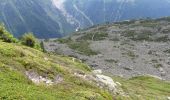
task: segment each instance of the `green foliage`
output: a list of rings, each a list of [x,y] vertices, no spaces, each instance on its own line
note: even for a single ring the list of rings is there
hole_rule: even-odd
[[[43,52],[46,52],[44,45],[44,43],[45,42],[41,41],[40,45]]]
[[[82,54],[89,56],[92,55],[97,55],[98,53],[92,50],[91,49],[89,46],[89,42],[85,41],[76,42],[72,41],[71,40],[68,44],[68,45],[70,48],[75,50]]]
[[[34,33],[25,33],[21,38],[21,40],[22,44],[23,44],[30,47],[38,49],[42,49],[41,48],[40,44],[36,38],[33,34]]]
[[[128,30],[124,32],[123,36],[127,37],[134,38],[137,33],[136,34],[134,30]]]
[[[165,81],[160,80],[149,76],[140,76],[132,78],[128,79],[124,79],[119,77],[116,77],[112,78],[116,81],[120,82],[123,85],[121,86],[124,91],[125,92],[130,96],[125,97],[119,96],[117,96],[115,100],[165,100],[168,98],[166,97],[170,95],[170,83]]]
[[[87,41],[82,40],[80,41],[74,41],[70,39],[72,38],[62,38],[60,39],[54,40],[60,43],[64,43],[62,44],[66,43],[69,47],[70,48],[77,51],[78,53],[83,54],[88,56],[92,55],[96,55],[99,53],[97,52],[92,50],[89,45],[91,44]]]
[[[54,42],[65,43],[69,43],[71,40],[72,42],[71,38],[60,38],[56,40],[54,40]]]
[[[81,71],[85,73],[89,73],[90,71],[89,67],[86,65],[76,60],[73,62],[71,58],[58,55],[52,55],[46,54],[38,50],[33,49],[35,48],[31,48],[18,44],[13,44],[2,42],[0,40],[0,95],[0,99],[5,100],[23,99],[26,100],[38,100],[36,99],[45,100],[85,100],[89,99],[98,100],[112,100],[112,96],[106,91],[104,91],[100,89],[93,84],[87,81],[74,76],[73,73],[74,70],[79,71]],[[45,84],[36,85],[29,80],[26,76],[25,73],[27,71],[33,71],[42,76],[43,76],[47,77],[51,79],[54,79],[56,75],[61,75],[64,80],[62,81],[64,82],[54,85],[50,86],[46,86]]]
[[[139,41],[145,41],[143,40],[148,41],[152,41],[151,37],[150,39],[151,35],[150,33],[141,33],[137,34],[138,35],[134,38],[132,38],[132,40]]]
[[[0,24],[0,38],[2,41],[12,43],[13,42],[17,42],[17,39],[13,37],[13,35],[7,31],[7,30],[4,25],[5,24]]]

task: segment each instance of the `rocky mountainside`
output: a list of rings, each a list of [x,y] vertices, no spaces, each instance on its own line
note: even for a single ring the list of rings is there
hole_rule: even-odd
[[[129,79],[125,79],[121,77],[110,75],[105,74],[102,70],[93,70],[89,65],[85,64],[80,60],[74,57],[70,57],[51,53],[47,53],[43,52],[40,48],[30,47],[25,46],[26,44],[23,45],[22,40],[18,40],[14,38],[11,34],[1,27],[0,30],[0,100],[12,100],[16,99],[31,100],[35,100],[39,99],[46,100],[123,100],[153,100],[151,99],[165,100],[170,99],[169,95],[170,91],[170,83],[167,81],[163,81],[159,79],[149,76],[142,76],[134,77]],[[98,52],[93,51],[89,48],[84,47],[88,45],[86,42],[85,45],[73,45],[71,46],[76,46],[77,50],[84,54],[89,55],[96,55]],[[61,39],[60,42],[65,42],[66,44],[67,39]],[[8,41],[11,39],[15,39],[15,41]],[[102,40],[101,35],[95,34],[101,38]],[[69,42],[72,44],[73,43],[69,38]],[[55,46],[52,43],[51,46]],[[92,37],[96,40],[97,38]],[[75,41],[76,44],[78,43]],[[82,48],[78,48],[83,47],[83,50]]]
[[[170,15],[170,11],[166,9],[170,9],[170,5],[169,0],[1,0],[0,5],[0,22],[4,22],[6,26],[16,37],[20,37],[23,33],[28,32],[32,32],[39,38],[49,38],[60,37],[64,36],[69,33],[74,31],[77,29],[85,28],[90,26],[107,22],[112,22],[124,20],[144,18],[148,17],[155,18],[163,16],[167,16]]]
[[[47,51],[52,52],[57,52],[57,53],[75,57],[80,59],[86,63],[94,69],[101,69],[104,73],[112,75],[116,75],[128,78],[136,76],[146,75],[150,75],[159,78],[163,80],[170,80],[170,18],[170,17],[152,20],[151,19],[145,20],[137,20],[125,21],[117,23],[109,24],[102,25],[90,28],[89,29],[77,32],[70,36],[65,38],[56,40],[52,40],[48,42],[45,42],[45,47]]]

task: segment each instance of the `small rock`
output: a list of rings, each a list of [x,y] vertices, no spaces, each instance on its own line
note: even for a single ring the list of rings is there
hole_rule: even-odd
[[[167,97],[167,100],[170,100],[170,97]]]
[[[103,55],[102,54],[98,54],[98,57],[103,57]]]
[[[48,61],[48,58],[44,57],[44,60]]]
[[[161,72],[161,76],[166,76],[166,72]]]
[[[75,62],[75,58],[72,58],[72,61]]]
[[[100,69],[96,70],[93,70],[93,73],[96,74],[102,74],[102,70]]]
[[[57,75],[54,79],[55,84],[56,83],[60,83],[64,80],[62,76],[61,75]]]
[[[161,66],[158,70],[161,72],[164,72],[164,70]]]
[[[96,64],[89,65],[93,68],[98,67],[98,65],[97,64]]]
[[[114,82],[118,85],[121,86],[122,84],[118,82]]]

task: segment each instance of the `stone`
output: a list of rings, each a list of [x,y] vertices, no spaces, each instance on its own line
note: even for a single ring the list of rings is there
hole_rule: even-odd
[[[48,58],[44,57],[44,60],[48,61]]]
[[[162,71],[164,72],[161,72],[161,76],[166,76],[166,72]]]
[[[48,77],[45,77],[41,76],[34,72],[31,72],[27,71],[26,74],[27,77],[34,83],[38,85],[38,84],[43,83],[47,85],[51,85],[59,83],[59,82],[56,81],[56,78],[54,82],[53,80],[46,78]],[[62,77],[59,77],[58,80],[59,81],[61,82],[63,79]]]
[[[164,70],[161,66],[158,70],[161,72],[164,72]]]
[[[93,73],[96,74],[102,74],[102,70],[100,69],[96,70],[93,70]]]
[[[117,85],[122,86],[122,84],[118,82],[115,82]]]
[[[170,97],[167,97],[167,100],[170,100]]]
[[[116,91],[116,87],[117,85],[113,80],[112,78],[104,75],[96,75],[96,80],[100,86],[105,87],[105,86],[108,87],[109,90],[112,91]]]

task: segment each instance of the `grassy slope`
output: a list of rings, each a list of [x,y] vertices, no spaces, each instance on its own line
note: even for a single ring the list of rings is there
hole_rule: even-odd
[[[47,54],[45,54],[41,52],[18,44],[10,44],[2,42],[0,42],[0,99],[28,99],[35,100],[39,99],[42,100],[84,100],[88,99],[105,100],[113,99],[112,98],[110,94],[97,88],[96,86],[86,81],[73,76],[73,72],[77,70],[86,72],[86,73],[90,72],[90,70],[86,65],[79,62],[72,62],[71,58],[59,56],[54,56]],[[39,85],[38,86],[34,84],[29,80],[27,78],[24,73],[26,72],[24,71],[36,71],[39,75],[46,76],[52,79],[55,75],[60,74],[64,78],[64,82],[60,83],[61,84],[51,86]],[[45,59],[45,58],[49,60],[45,60]]]
[[[106,100],[112,100],[112,96],[107,92],[99,89],[93,84],[91,84],[84,80],[78,78],[73,75],[73,72],[78,71],[83,71],[88,74],[91,70],[86,65],[79,62],[80,61],[73,62],[71,58],[57,55],[55,56],[43,53],[34,49],[17,44],[11,44],[0,42],[0,95],[0,99],[31,99],[36,100],[38,99],[43,100],[47,99],[54,100]],[[147,77],[138,77],[126,80],[118,77],[114,77],[113,80],[120,82],[125,93],[129,95],[128,97],[119,96],[115,97],[119,100],[156,100],[154,99],[161,100],[166,100],[167,97],[170,96],[170,83],[158,80],[153,78]],[[63,76],[64,82],[53,86],[37,85],[33,84],[30,80],[28,80],[24,73],[24,72],[30,70],[35,71],[43,76],[47,76],[52,79],[55,75],[59,74]],[[45,57],[48,61],[44,59]]]
[[[117,96],[116,98],[119,100],[167,100],[167,97],[170,96],[170,83],[168,82],[162,81],[158,79],[152,78],[154,77],[144,76],[139,76],[141,77],[136,77],[129,79],[123,79],[119,77],[114,77],[113,79],[120,82],[123,85],[121,86],[125,93],[129,95],[128,97]]]

